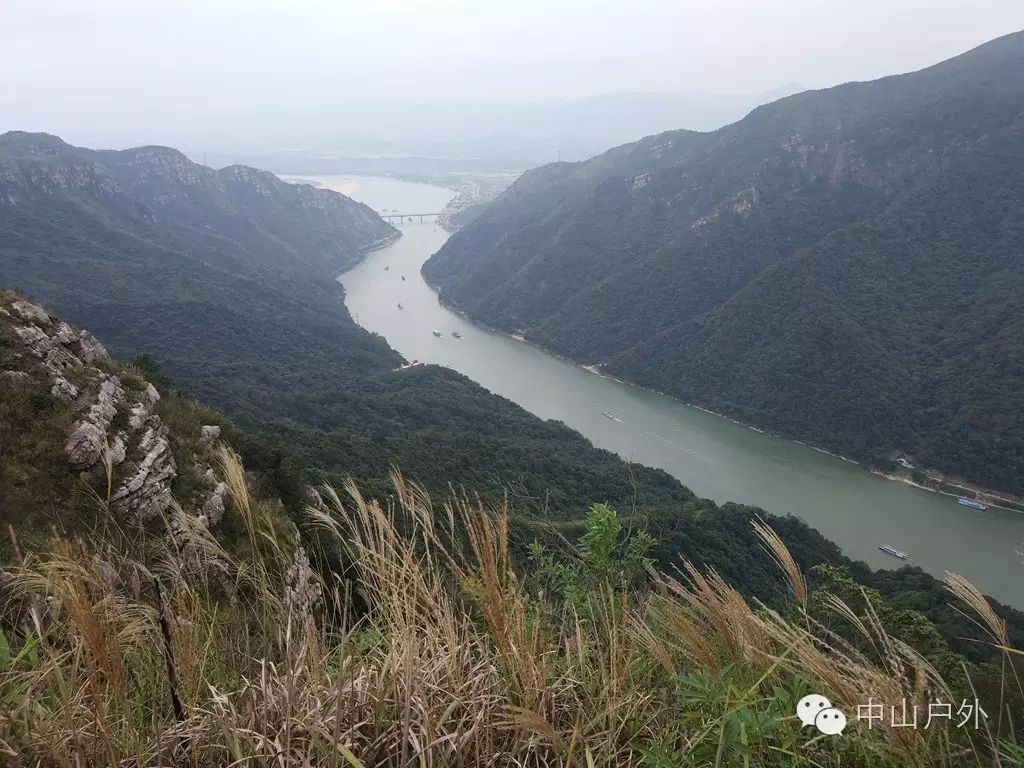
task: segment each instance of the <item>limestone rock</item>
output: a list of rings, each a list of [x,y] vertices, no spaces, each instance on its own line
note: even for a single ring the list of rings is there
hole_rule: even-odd
[[[53,385],[50,390],[53,397],[66,402],[70,402],[77,398],[78,394],[78,389],[63,377],[58,376],[53,379]]]
[[[51,325],[52,321],[47,313],[39,306],[25,300],[17,300],[11,305],[17,314],[23,319],[43,327],[47,327]]]
[[[117,412],[117,406],[124,394],[117,377],[102,374],[102,378],[96,400],[86,415],[74,428],[65,447],[72,467],[78,470],[88,469],[99,461],[107,445],[110,424]]]
[[[82,421],[76,426],[68,440],[65,447],[69,462],[74,470],[85,470],[97,463],[101,457],[105,442],[106,433],[97,425],[89,421]]]
[[[109,446],[110,458],[112,465],[119,465],[124,461],[127,455],[127,448],[123,433],[116,436]]]
[[[140,429],[145,422],[149,415],[149,411],[143,403],[137,403],[132,407],[129,419],[129,426],[131,430],[136,431]]]
[[[58,323],[56,331],[53,334],[51,338],[55,341],[65,345],[69,344],[76,340],[77,337],[70,325],[62,321]]]
[[[109,359],[109,354],[105,348],[93,335],[84,330],[79,333],[78,338],[79,345],[81,352],[81,358],[86,362],[91,364],[100,361]]]
[[[225,511],[225,501],[228,491],[226,483],[220,481],[202,506],[201,514],[207,518],[210,526],[214,526],[218,525],[222,518]]]
[[[14,329],[15,334],[26,346],[33,355],[42,361],[48,373],[53,376],[58,375],[63,371],[81,365],[81,360],[69,351],[57,341],[34,325],[30,325]]]
[[[220,426],[212,425],[204,425],[201,430],[201,435],[200,439],[203,444],[209,446],[213,444],[220,437],[221,431]]]
[[[148,428],[138,446],[145,455],[137,467],[136,472],[124,481],[114,494],[112,498],[122,510],[134,516],[141,522],[148,522],[164,514],[172,502],[171,483],[177,475],[175,462],[166,435],[166,428],[154,417],[155,425]]]

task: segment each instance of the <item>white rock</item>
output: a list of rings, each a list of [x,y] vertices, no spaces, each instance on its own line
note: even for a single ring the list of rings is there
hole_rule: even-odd
[[[105,432],[95,424],[89,421],[82,421],[73,430],[65,447],[72,468],[79,470],[87,469],[98,462],[105,443]]]
[[[203,444],[207,445],[211,445],[220,437],[221,431],[221,427],[214,425],[204,425],[201,430],[201,435],[200,439]]]
[[[86,415],[74,428],[65,447],[73,469],[84,470],[96,464],[107,445],[110,424],[117,412],[117,404],[124,395],[118,377],[101,374],[102,378],[96,400]]]
[[[157,426],[148,428],[139,445],[146,453],[133,475],[125,480],[114,494],[113,499],[121,509],[133,515],[142,522],[147,522],[164,514],[172,501],[170,486],[177,474],[175,462],[162,423]]]
[[[112,465],[119,465],[124,461],[127,455],[127,447],[122,433],[117,435],[111,443],[109,447],[109,454]]]
[[[35,323],[41,326],[46,327],[51,325],[52,321],[47,313],[40,306],[24,300],[18,300],[11,305],[17,314],[24,320]]]
[[[225,511],[224,496],[213,491],[204,504],[201,511],[203,515],[209,519],[211,526],[215,526],[219,524]]]
[[[132,407],[129,419],[129,426],[131,430],[136,431],[140,429],[148,417],[149,411],[143,403],[137,403]]]
[[[53,385],[50,391],[52,396],[62,401],[69,402],[77,398],[78,394],[78,389],[66,379],[58,376],[53,379]]]
[[[107,351],[103,345],[90,333],[84,330],[79,333],[78,340],[81,352],[81,356],[83,360],[89,363],[94,363],[98,361],[110,359]]]
[[[61,321],[58,325],[56,330],[51,338],[56,341],[64,345],[72,343],[76,339],[76,335],[70,325],[65,322]]]

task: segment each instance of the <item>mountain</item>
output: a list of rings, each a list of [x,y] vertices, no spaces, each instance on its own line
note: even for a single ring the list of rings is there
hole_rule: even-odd
[[[583,363],[786,435],[809,440],[867,462],[884,462],[899,454],[952,475],[1014,492],[1024,492],[1024,310],[1019,301],[1024,275],[1024,33],[1016,33],[919,72],[798,94],[758,108],[739,122],[709,133],[676,131],[649,137],[583,162],[552,164],[526,173],[430,259],[423,270],[445,301],[495,327],[523,332],[530,339]]]
[[[222,764],[241,754],[259,754],[281,721],[261,735],[249,712],[230,729],[253,742],[244,748],[223,737],[233,698],[277,702],[291,690],[294,731],[289,753],[315,765],[337,750],[338,740],[310,741],[351,722],[352,746],[369,764],[390,765],[402,710],[423,712],[394,699],[418,675],[438,673],[424,699],[437,708],[420,726],[488,735],[459,765],[487,763],[492,742],[510,729],[506,713],[488,720],[495,696],[517,696],[523,677],[508,660],[515,659],[552,693],[602,680],[628,660],[639,673],[617,673],[647,721],[621,752],[620,765],[649,745],[652,718],[658,716],[669,744],[699,711],[715,718],[738,697],[719,691],[718,677],[770,680],[768,717],[788,728],[797,699],[811,686],[862,684],[852,696],[865,698],[880,685],[913,695],[931,684],[946,698],[982,702],[987,712],[1020,711],[1024,693],[1005,684],[1018,673],[1013,657],[975,640],[979,626],[933,578],[914,569],[871,573],[797,520],[692,498],[640,516],[592,504],[584,520],[523,548],[521,522],[458,497],[440,511],[400,480],[386,509],[354,492],[344,504],[266,466],[235,455],[249,439],[218,412],[170,390],[145,360],[126,365],[111,358],[100,340],[12,291],[0,292],[0,519],[7,533],[0,543],[0,663],[11,670],[0,682],[11,716],[0,718],[4,750],[19,764],[61,764],[69,753],[85,764],[144,763],[165,752],[162,764]],[[1014,649],[1024,640],[1024,615],[965,591],[957,593]],[[486,681],[478,713],[452,715],[452,695],[474,691],[484,668],[509,676]],[[537,753],[535,725],[525,726],[518,746],[527,761]],[[347,648],[357,648],[349,663],[326,674],[325,660]],[[562,703],[584,706],[598,697],[573,692]],[[115,725],[101,739],[90,726],[100,718]],[[751,755],[749,740],[735,740],[738,761]],[[188,730],[189,739],[167,746],[166,734]],[[890,766],[926,749],[914,743]],[[700,755],[723,754],[717,740]],[[576,714],[559,727],[580,729]],[[791,747],[807,739],[795,729]],[[857,741],[852,748],[887,750]],[[680,751],[669,764],[688,763]]]
[[[307,473],[311,482],[358,478],[368,494],[389,494],[392,465],[444,495],[452,482],[497,498],[509,491],[515,508],[561,516],[581,513],[590,498],[637,505],[690,500],[693,495],[666,473],[627,463],[560,424],[539,419],[454,372],[435,366],[402,367],[404,360],[381,339],[356,326],[345,307],[335,275],[369,249],[398,235],[369,209],[335,192],[285,183],[270,174],[238,166],[216,171],[191,162],[175,150],[155,147],[104,153],[69,146],[53,136],[14,133],[0,137],[0,285],[18,288],[73,323],[89,328],[121,360],[149,354],[180,388],[228,414],[238,425],[270,446],[261,461],[283,463]]]
[[[799,84],[789,83],[765,92],[736,94],[705,92],[631,92],[603,93],[577,99],[524,102],[493,100],[408,102],[381,101],[345,104],[345,115],[323,114],[296,119],[287,131],[258,138],[264,149],[253,147],[253,125],[246,126],[250,146],[224,145],[222,139],[207,138],[191,133],[175,143],[191,146],[190,156],[206,155],[214,162],[246,162],[286,174],[348,173],[434,179],[444,184],[467,172],[486,174],[498,171],[520,171],[556,160],[581,160],[640,136],[682,127],[694,130],[711,130],[740,119],[757,106],[803,90]],[[351,113],[360,115],[356,122],[347,118]]]
[[[86,330],[75,327],[14,291],[0,291],[0,523],[16,534],[0,540],[0,597],[5,586],[5,568],[25,555],[49,550],[54,532],[64,541],[80,538],[127,547],[135,557],[167,536],[180,545],[196,525],[234,556],[246,548],[244,510],[232,504],[239,488],[231,476],[231,454],[239,453],[258,503],[267,503],[279,526],[299,525],[312,551],[324,546],[306,524],[310,505],[322,508],[323,498],[309,486],[309,476],[293,465],[281,464],[278,435],[249,433],[220,412],[174,389],[146,358],[126,364],[111,357],[102,341]],[[669,478],[654,504],[623,503],[620,519],[629,529],[648,532],[650,559],[668,570],[684,559],[716,572],[742,592],[774,606],[789,601],[789,587],[766,554],[751,524],[766,520],[785,540],[796,562],[805,570],[818,566],[872,588],[895,612],[922,611],[956,651],[979,663],[991,658],[988,649],[962,640],[971,628],[949,605],[940,582],[916,568],[877,572],[844,557],[837,546],[795,518],[773,516],[757,508],[700,499]],[[566,537],[587,532],[584,516],[542,517],[516,493],[525,487],[523,460],[515,454],[503,463],[488,453],[490,429],[497,431],[506,445],[523,439],[549,469],[532,468],[529,483],[547,483],[550,512],[580,509],[616,493],[615,476],[625,465],[564,429],[527,415],[522,424],[499,412],[488,416],[496,426],[462,434],[481,469],[461,476],[483,479],[481,489],[502,485],[509,489],[514,512],[512,538],[519,553],[528,554],[527,540],[560,549]],[[1014,643],[1024,639],[1024,614],[993,602],[998,614],[1008,620]],[[650,470],[633,466],[637,499],[653,496]],[[447,452],[424,469],[452,477],[451,462],[468,456]],[[217,575],[219,557],[196,557],[204,576]],[[327,567],[335,567],[344,553],[336,547]],[[587,466],[609,475],[609,480],[596,479]],[[567,493],[582,494],[575,503],[563,500]],[[425,479],[428,486],[439,488],[446,483]],[[431,396],[429,380],[418,385]],[[480,407],[471,397],[462,407]]]

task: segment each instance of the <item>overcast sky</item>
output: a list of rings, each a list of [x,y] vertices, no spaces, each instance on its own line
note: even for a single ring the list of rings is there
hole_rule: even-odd
[[[917,69],[1024,26],[1024,0],[479,0],[175,0],[0,0],[0,129],[43,130],[115,144],[162,140],[167,133],[220,129],[235,132],[322,116],[359,123],[359,110],[345,107],[372,101],[559,100],[617,91],[761,92],[794,81],[814,88]]]

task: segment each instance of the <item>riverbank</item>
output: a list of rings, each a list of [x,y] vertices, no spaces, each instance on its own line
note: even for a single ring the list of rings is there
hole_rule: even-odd
[[[888,472],[869,466],[858,460],[800,439],[778,435],[755,425],[738,420],[726,414],[696,403],[686,403],[670,394],[604,373],[597,364],[585,364],[574,361],[525,338],[522,334],[505,332],[499,329],[490,329],[519,341],[530,344],[547,353],[571,363],[591,374],[620,385],[631,387],[674,400],[687,407],[706,413],[765,436],[789,441],[836,459],[849,463],[877,477],[928,492],[952,498],[983,496],[984,503],[989,507],[1017,514],[1024,515],[1024,500],[1002,491],[987,488],[967,482],[960,483],[946,480],[938,487],[916,482],[912,478]],[[444,306],[471,320],[476,321],[443,300],[438,296]],[[933,467],[925,471],[934,471]]]
[[[408,361],[442,365],[459,372],[543,419],[557,420],[588,438],[593,444],[636,463],[665,470],[703,498],[759,507],[775,514],[796,516],[837,544],[847,555],[877,568],[892,568],[892,558],[877,549],[883,543],[914,551],[912,564],[940,577],[946,570],[963,574],[1003,602],[1019,603],[1020,557],[1024,535],[1024,516],[995,507],[983,514],[956,504],[954,499],[865,471],[860,463],[739,422],[608,375],[598,375],[526,338],[515,340],[516,328],[496,329],[439,300],[438,292],[417,274],[425,260],[443,246],[448,234],[432,224],[403,224],[403,238],[343,274],[347,307],[362,326],[382,336]],[[377,192],[371,202],[412,211],[424,189],[400,183],[367,180],[361,195]],[[440,209],[450,197],[434,190]],[[464,336],[457,343],[448,336],[455,329]],[[605,418],[604,411],[620,416],[622,422]],[[444,338],[434,338],[431,328],[443,330]]]

